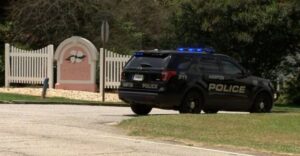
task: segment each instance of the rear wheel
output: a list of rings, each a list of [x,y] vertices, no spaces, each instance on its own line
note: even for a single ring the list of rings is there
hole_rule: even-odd
[[[264,93],[260,93],[256,98],[253,104],[251,112],[261,113],[270,112],[272,108],[273,104],[271,97],[268,94]]]
[[[196,91],[190,91],[192,92],[188,92],[184,98],[180,108],[179,111],[181,113],[192,113],[199,114],[201,111],[202,101],[202,97],[200,93]]]
[[[135,114],[140,115],[145,115],[149,114],[152,109],[152,107],[147,105],[141,104],[130,104],[132,110]]]

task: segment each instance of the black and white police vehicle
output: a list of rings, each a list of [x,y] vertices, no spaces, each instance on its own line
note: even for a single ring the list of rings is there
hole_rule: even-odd
[[[276,98],[276,92],[270,81],[265,79],[253,76],[233,59],[231,57],[221,54],[215,54],[211,49],[191,48],[180,48],[176,50],[164,50],[142,51],[136,52],[126,64],[122,73],[121,83],[118,92],[120,99],[130,104],[132,111],[139,115],[146,115],[154,108],[170,109],[179,110],[180,113],[199,113],[203,111],[206,113],[216,113],[220,110],[231,111],[270,112],[272,108],[274,99]]]

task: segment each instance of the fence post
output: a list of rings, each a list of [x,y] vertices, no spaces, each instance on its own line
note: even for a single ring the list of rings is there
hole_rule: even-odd
[[[54,50],[54,46],[52,45],[48,45],[47,49],[48,55],[48,71],[47,75],[49,79],[49,88],[51,88],[52,90],[53,86],[53,82],[54,84],[53,78],[54,80],[53,73],[53,62]]]
[[[10,70],[10,61],[9,57],[10,59],[9,53],[10,55],[10,46],[7,42],[5,45],[5,87],[9,87]]]
[[[102,58],[104,57],[104,48],[100,48],[100,60],[99,58],[100,62],[99,60],[100,71],[99,74],[100,72],[99,79],[100,83],[99,88],[100,94],[103,95],[104,91],[104,86],[103,79],[105,78],[104,73],[104,63],[105,63]]]
[[[43,86],[42,93],[42,97],[43,99],[46,98],[47,88],[48,90],[49,84],[49,78],[45,78],[43,81]]]

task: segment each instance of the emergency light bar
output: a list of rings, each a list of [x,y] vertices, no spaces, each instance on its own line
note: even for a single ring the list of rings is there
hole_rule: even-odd
[[[169,51],[174,52],[179,52],[186,53],[184,52],[193,53],[207,53],[211,54],[215,52],[216,51],[212,48],[177,48],[177,51],[171,50],[164,50],[160,51],[157,49],[153,50],[155,51],[149,51],[152,52],[171,52]],[[134,53],[134,56],[139,57],[140,57],[144,56],[144,52],[146,51],[141,50],[143,51],[138,51]]]
[[[185,52],[198,53],[214,53],[214,49],[210,48],[178,48],[177,51],[181,52]]]
[[[143,56],[145,54],[142,52],[135,52],[134,55],[137,56]]]

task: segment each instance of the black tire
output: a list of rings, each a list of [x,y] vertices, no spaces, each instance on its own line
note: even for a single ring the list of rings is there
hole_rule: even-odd
[[[188,113],[199,114],[201,111],[202,105],[202,101],[203,101],[202,97],[200,93],[196,91],[190,91],[192,92],[188,92],[185,96],[179,109],[179,112],[182,113]]]
[[[204,109],[203,111],[208,114],[214,114],[218,112],[218,110],[210,109]]]
[[[147,105],[141,104],[132,104],[130,105],[133,112],[138,115],[145,115],[149,114],[152,109],[152,107]]]
[[[273,102],[270,96],[266,93],[262,93],[258,94],[252,106],[251,112],[256,113],[264,113],[271,112],[271,110],[273,106]]]

